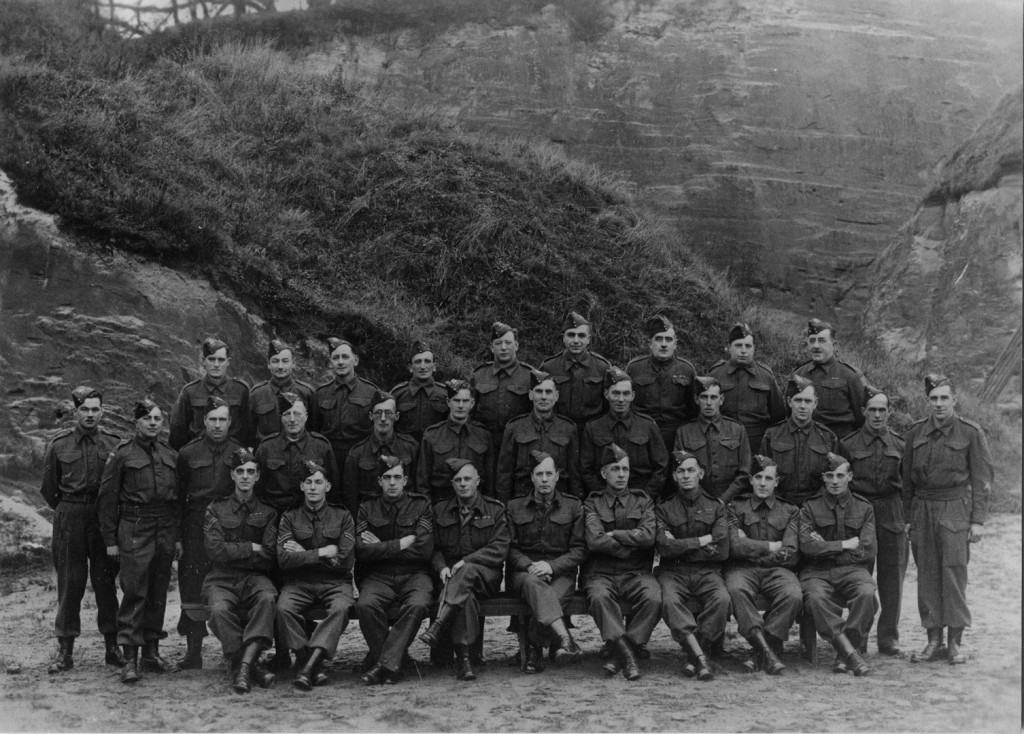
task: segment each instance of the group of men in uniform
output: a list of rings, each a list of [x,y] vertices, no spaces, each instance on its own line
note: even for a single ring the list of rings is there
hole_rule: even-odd
[[[702,374],[678,354],[676,328],[660,313],[644,324],[650,351],[619,369],[591,350],[592,325],[574,311],[563,322],[563,351],[534,368],[518,360],[518,330],[496,321],[490,334],[493,359],[466,378],[437,382],[434,352],[419,341],[409,351],[410,379],[385,392],[358,374],[359,357],[350,341],[330,339],[331,379],[316,388],[296,379],[293,348],[274,339],[267,350],[271,379],[252,388],[229,375],[229,346],[213,337],[202,342],[203,377],[184,386],[170,414],[168,443],[161,440],[165,412],[147,396],[134,406],[135,433],[123,442],[100,426],[102,394],[85,386],[72,392],[76,424],[55,436],[46,451],[42,494],[55,511],[53,549],[58,580],[57,653],[50,672],[71,669],[86,578],[91,576],[108,663],[122,666],[122,681],[136,682],[140,672],[200,668],[207,626],[219,638],[238,692],[273,684],[274,672],[294,665],[294,686],[306,691],[326,681],[325,667],[355,607],[368,648],[361,679],[368,685],[401,681],[409,646],[425,618],[434,617],[420,638],[465,681],[474,679],[481,635],[479,603],[502,588],[524,598],[532,612],[523,671],[541,671],[545,654],[573,659],[581,655],[562,611],[579,583],[604,642],[605,670],[635,680],[653,628],[663,618],[684,653],[684,673],[705,681],[715,675],[707,657],[720,652],[730,612],[753,649],[750,668],[782,673],[781,647],[802,612],[836,649],[835,670],[864,675],[867,638],[881,597],[878,652],[900,656],[898,624],[909,537],[919,571],[919,606],[929,643],[912,661],[963,663],[962,631],[971,621],[965,598],[968,544],[980,538],[993,470],[981,427],[958,416],[952,382],[938,374],[924,380],[932,412],[901,437],[889,429],[890,398],[836,356],[835,328],[812,318],[806,334],[809,359],[780,387],[770,368],[755,360],[754,334],[742,323],[728,331],[727,356]],[[158,652],[173,559],[177,558],[182,609],[178,630],[188,640],[185,657],[173,664]],[[273,646],[275,653],[265,668],[260,654]],[[119,574],[123,595],[118,605],[114,584]]]

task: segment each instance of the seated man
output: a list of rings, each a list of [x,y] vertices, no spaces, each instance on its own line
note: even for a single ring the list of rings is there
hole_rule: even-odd
[[[857,677],[868,673],[870,669],[858,650],[864,645],[877,610],[876,587],[870,571],[875,554],[876,542],[874,513],[871,503],[850,492],[849,487],[852,477],[848,460],[830,452],[827,469],[823,474],[825,491],[804,503],[799,514],[799,544],[805,563],[800,573],[805,608],[811,613],[818,633],[832,643],[837,652],[834,671],[842,673],[851,670]],[[842,617],[844,605],[850,610],[845,623]]]
[[[673,637],[681,646],[687,659],[683,669],[684,674],[705,681],[714,677],[704,652],[721,644],[729,614],[729,597],[722,574],[722,567],[729,555],[728,526],[725,509],[721,502],[700,489],[704,473],[696,455],[679,450],[671,452],[676,465],[672,475],[678,491],[655,508],[657,523],[656,546],[660,555],[656,576],[661,587],[663,617]],[[696,620],[687,602],[699,604],[700,611]]]
[[[210,610],[210,628],[221,643],[224,656],[230,663],[234,676],[233,689],[240,693],[249,693],[253,674],[263,688],[273,685],[274,677],[259,665],[260,652],[272,643],[277,592],[267,573],[273,567],[277,528],[277,512],[254,497],[253,491],[261,470],[250,449],[240,448],[231,453],[230,462],[234,493],[207,506],[204,525],[205,549],[213,568],[206,575],[202,588],[202,596]]]
[[[750,668],[763,669],[770,675],[779,675],[786,668],[780,659],[783,643],[802,608],[802,593],[800,583],[793,570],[798,560],[798,508],[774,495],[778,482],[778,467],[771,458],[755,454],[751,471],[752,494],[746,494],[734,499],[729,508],[731,562],[726,574],[726,581],[739,631],[750,643],[756,654]],[[755,601],[760,594],[767,599],[768,605],[762,621]]]
[[[430,563],[433,552],[433,534],[430,503],[428,497],[406,493],[408,467],[398,456],[382,455],[378,461],[378,480],[381,496],[360,502],[356,527],[356,550],[360,595],[356,603],[360,627],[369,649],[368,659],[373,664],[361,677],[363,684],[397,683],[401,678],[402,663],[414,635],[431,609],[433,586],[430,574]],[[400,605],[398,618],[389,630],[389,609],[396,604]]]
[[[352,573],[354,562],[354,523],[348,510],[326,504],[326,496],[331,487],[323,467],[313,462],[305,462],[306,475],[300,484],[305,498],[304,505],[285,512],[281,519],[277,540],[277,556],[283,579],[277,606],[276,623],[279,635],[288,648],[296,652],[298,673],[292,684],[307,692],[316,684],[327,682],[320,670],[324,659],[333,656],[353,603]],[[326,607],[327,615],[316,628],[311,637],[307,637],[303,616],[306,609],[319,604]]]
[[[611,676],[621,671],[628,681],[641,677],[635,649],[646,644],[660,617],[661,595],[659,584],[652,574],[656,526],[654,503],[642,490],[629,488],[630,458],[616,443],[604,447],[600,455],[600,474],[604,481],[604,489],[590,495],[584,503],[585,535],[589,556],[583,568],[583,582],[590,612],[605,642],[610,644],[616,654],[603,666]],[[623,621],[622,600],[632,607],[633,615],[627,627]]]
[[[552,456],[540,451],[532,451],[533,468],[531,477],[534,490],[530,495],[512,500],[508,508],[512,537],[507,566],[508,588],[522,597],[531,608],[532,618],[528,632],[529,650],[526,660],[521,662],[525,673],[536,673],[543,669],[541,645],[550,644],[568,656],[577,657],[582,653],[563,621],[564,607],[574,591],[579,566],[586,554],[581,501],[573,496],[564,494],[556,488],[559,473]]]
[[[467,459],[450,459],[446,462],[452,474],[451,482],[456,496],[437,503],[434,508],[435,547],[433,565],[443,586],[436,620],[419,638],[433,648],[448,637],[454,645],[457,659],[456,676],[459,680],[469,681],[477,679],[470,660],[470,649],[481,634],[479,622],[479,599],[495,595],[500,589],[502,567],[509,548],[510,535],[504,506],[498,501],[480,494],[480,470]]]

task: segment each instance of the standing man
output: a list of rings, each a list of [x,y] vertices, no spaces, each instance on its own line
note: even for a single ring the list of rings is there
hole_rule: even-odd
[[[117,643],[117,598],[115,584],[118,571],[117,558],[107,556],[97,517],[97,500],[105,459],[120,441],[118,437],[100,426],[103,413],[102,395],[92,387],[80,386],[70,393],[75,411],[75,426],[58,432],[46,447],[43,462],[42,497],[55,512],[53,521],[52,552],[57,579],[58,607],[54,627],[60,649],[47,672],[58,673],[73,668],[74,639],[81,633],[80,609],[88,578],[91,582],[96,601],[98,627],[105,640],[105,663],[121,666],[124,661]]]
[[[307,430],[308,420],[308,407],[299,393],[284,392],[277,397],[277,405],[283,431],[266,437],[257,447],[255,455],[262,469],[256,492],[258,498],[272,507],[279,515],[300,505],[304,499],[300,487],[306,472],[305,462],[311,461],[324,467],[326,479],[333,487],[338,483],[338,473],[334,453],[330,443],[324,436]],[[343,504],[339,491],[328,498],[330,504]]]
[[[589,610],[605,642],[613,648],[615,656],[605,663],[604,670],[612,676],[621,671],[628,681],[641,678],[635,650],[646,644],[661,615],[661,589],[652,572],[656,530],[654,503],[643,491],[629,487],[630,456],[613,442],[600,450],[600,473],[604,483],[601,490],[590,495],[584,503],[585,537],[589,554],[583,568],[582,579],[588,601]],[[631,606],[633,614],[628,626],[624,625],[620,599]]]
[[[772,459],[756,454],[751,469],[752,493],[736,498],[729,507],[731,563],[726,573],[726,582],[740,634],[748,640],[755,652],[755,660],[750,666],[753,670],[762,669],[770,675],[780,675],[786,667],[781,660],[782,648],[790,629],[802,610],[802,592],[800,583],[794,572],[799,558],[798,507],[775,496],[778,481],[778,467]],[[768,600],[763,619],[757,608],[758,596]]]
[[[657,424],[650,417],[633,411],[635,394],[631,377],[619,368],[613,367],[607,372],[605,396],[609,406],[608,413],[587,423],[581,441],[580,457],[582,477],[586,489],[590,492],[600,492],[606,487],[600,458],[607,447],[614,443],[625,450],[630,459],[628,477],[629,487],[645,491],[652,498],[659,498],[663,492],[668,461],[668,452]]]
[[[543,360],[540,369],[553,377],[558,394],[558,400],[555,410],[573,421],[580,432],[587,422],[597,418],[605,411],[604,393],[604,376],[612,364],[600,355],[591,351],[592,325],[585,317],[574,311],[569,311],[562,324],[563,352]]]
[[[956,414],[957,397],[950,379],[944,375],[930,374],[923,380],[931,411],[930,417],[913,424],[904,437],[906,442],[902,469],[905,516],[909,518],[909,530],[914,558],[918,568],[918,606],[928,637],[927,646],[912,660],[930,662],[948,657],[949,664],[961,664],[967,661],[961,650],[963,628],[972,624],[966,601],[967,571],[970,543],[981,540],[993,475],[993,465],[985,433],[979,425]],[[943,649],[943,627],[948,628],[948,649]]]
[[[436,366],[434,352],[423,341],[415,341],[411,347],[408,369],[411,376],[410,380],[397,384],[390,392],[395,397],[398,419],[395,427],[398,432],[412,436],[419,443],[426,428],[445,419],[448,413],[447,394],[443,386],[435,382]]]
[[[682,648],[688,660],[683,669],[684,674],[705,681],[714,678],[705,653],[722,644],[730,609],[730,598],[721,572],[729,556],[728,525],[725,508],[722,502],[701,489],[702,469],[697,456],[686,451],[673,451],[676,467],[672,475],[678,491],[655,508],[657,523],[656,547],[661,558],[655,573],[661,587],[662,615],[674,639]],[[700,610],[696,619],[687,602],[697,604]]]
[[[877,608],[875,583],[870,572],[876,549],[874,513],[870,503],[849,491],[852,477],[848,460],[831,452],[824,476],[825,491],[804,503],[799,514],[799,545],[804,561],[800,573],[805,608],[812,616],[818,633],[832,644],[837,654],[833,670],[838,673],[852,672],[857,676],[865,675],[870,669],[859,651],[865,645]],[[844,607],[850,609],[847,618],[842,617]]]
[[[257,444],[269,436],[282,430],[278,400],[281,394],[287,392],[300,395],[306,407],[312,403],[314,387],[294,377],[295,364],[292,346],[279,339],[271,339],[267,352],[268,361],[267,365],[271,376],[270,380],[258,383],[250,390],[250,423]]]
[[[815,385],[819,403],[816,409],[815,419],[828,428],[839,438],[844,437],[864,424],[863,408],[865,400],[864,391],[864,376],[858,369],[836,358],[836,332],[831,324],[815,318],[808,321],[807,346],[811,359],[796,369],[794,374],[810,379]]]
[[[708,494],[726,503],[749,488],[750,449],[746,432],[738,422],[722,416],[720,410],[723,397],[720,383],[715,378],[708,376],[697,376],[694,381],[699,417],[682,425],[676,433],[673,448],[696,455],[703,469],[702,487]]]
[[[798,375],[794,375],[788,380],[786,393],[791,415],[788,419],[770,428],[762,440],[760,453],[773,459],[777,464],[780,477],[777,494],[787,501],[800,506],[807,500],[817,495],[822,489],[822,477],[828,466],[828,454],[837,450],[838,442],[834,434],[823,425],[812,419],[818,403],[815,386],[811,381]]]
[[[98,499],[99,524],[108,557],[119,559],[122,599],[118,613],[118,641],[123,647],[125,662],[121,676],[122,683],[135,683],[139,678],[139,648],[142,647],[142,668],[155,672],[176,672],[178,667],[159,656],[158,641],[165,636],[163,626],[172,562],[182,553],[178,535],[181,522],[181,499],[176,473],[177,453],[159,438],[164,421],[164,412],[148,395],[134,405],[135,435],[117,446],[105,463]]]
[[[456,458],[468,460],[476,467],[488,467],[492,464],[490,435],[486,429],[470,420],[470,415],[475,403],[474,392],[467,380],[453,379],[445,383],[448,399],[449,414],[445,420],[429,427],[425,432],[419,448],[416,475],[416,486],[418,491],[427,495],[434,503],[451,498],[453,494],[450,468],[446,465],[447,460]],[[486,481],[482,481],[484,493],[489,491]]]
[[[202,669],[202,646],[207,630],[205,621],[191,617],[196,609],[203,606],[202,593],[204,578],[212,566],[205,550],[205,532],[206,510],[211,501],[228,496],[235,486],[231,470],[232,455],[241,447],[229,434],[231,420],[229,406],[222,398],[210,397],[204,409],[204,433],[186,444],[179,453],[177,463],[178,483],[184,498],[184,509],[180,534],[182,551],[178,566],[179,593],[182,606],[177,629],[187,639],[187,651],[185,657],[177,663],[180,669]]]
[[[578,498],[566,495],[557,488],[559,474],[554,457],[542,451],[535,450],[530,453],[533,465],[531,476],[533,491],[530,495],[514,498],[507,507],[512,536],[507,565],[507,587],[526,601],[532,614],[528,631],[529,649],[526,660],[521,661],[523,672],[538,673],[543,668],[542,647],[546,643],[576,659],[582,652],[572,637],[563,619],[564,609],[575,589],[578,570],[586,554],[586,543],[584,535],[582,503]]]
[[[315,392],[311,421],[312,430],[322,434],[331,444],[338,469],[343,468],[349,449],[371,433],[370,408],[374,393],[379,389],[375,384],[358,376],[356,371],[360,360],[349,341],[333,337],[328,340],[333,379],[319,386]]]
[[[260,653],[272,643],[277,592],[268,574],[274,563],[277,529],[277,512],[254,497],[254,489],[260,474],[258,462],[249,449],[239,448],[233,451],[230,458],[231,476],[234,487],[233,495],[210,502],[205,514],[204,533],[206,551],[212,565],[203,583],[202,594],[210,609],[210,628],[221,643],[224,657],[229,661],[234,678],[233,689],[239,693],[249,693],[253,675],[261,686],[269,689],[275,678],[259,664]]]
[[[507,324],[497,321],[492,324],[490,349],[494,360],[476,368],[469,379],[477,395],[475,419],[490,432],[492,451],[496,457],[505,426],[509,420],[530,410],[529,392],[531,367],[518,361],[518,331]],[[493,471],[493,466],[480,467],[487,475]]]
[[[660,429],[663,445],[671,447],[677,430],[683,423],[696,417],[697,413],[693,393],[693,380],[697,373],[691,362],[676,355],[677,347],[676,331],[671,321],[664,315],[657,314],[645,323],[645,332],[649,340],[649,355],[633,358],[627,365],[626,370],[632,380],[636,394],[636,410],[654,419]]]
[[[500,588],[503,564],[510,545],[510,532],[504,506],[498,501],[479,494],[480,476],[478,468],[467,459],[450,459],[446,462],[449,468],[455,496],[437,503],[434,508],[435,549],[432,561],[442,587],[436,619],[419,639],[433,648],[450,638],[456,652],[456,676],[458,680],[469,681],[477,679],[470,658],[470,650],[482,633],[479,621],[479,600],[497,594]]]
[[[249,420],[250,416],[249,399],[249,386],[243,381],[228,376],[230,357],[228,345],[217,337],[207,337],[201,345],[203,377],[188,383],[183,387],[171,412],[169,443],[172,449],[178,450],[192,439],[201,435],[204,429],[203,421],[205,405],[210,397],[220,397],[228,403],[231,416],[231,435],[241,444],[247,444],[250,439]]]
[[[864,410],[866,421],[864,426],[841,441],[840,452],[850,460],[853,477],[850,490],[870,501],[874,510],[877,542],[876,577],[881,610],[878,618],[877,637],[878,650],[883,655],[900,656],[898,626],[902,601],[902,587],[909,556],[902,492],[901,461],[904,451],[904,440],[887,426],[891,411],[888,398],[884,393],[867,385]]]
[[[360,678],[365,685],[394,684],[401,680],[403,659],[422,621],[430,613],[433,599],[433,587],[430,571],[434,544],[430,502],[425,496],[409,494],[406,490],[409,466],[397,456],[383,455],[378,458],[377,476],[381,495],[360,502],[356,527],[356,548],[360,595],[356,603],[360,628],[368,646],[371,666]],[[389,609],[396,605],[400,608],[393,626],[389,622]]]
[[[355,516],[358,504],[381,495],[380,470],[380,458],[385,455],[397,457],[405,467],[404,472],[407,482],[415,467],[418,451],[417,441],[410,436],[396,432],[396,422],[400,416],[396,409],[396,400],[392,394],[377,390],[371,401],[370,415],[372,426],[372,434],[354,446],[347,457],[342,476],[342,488],[345,506]],[[414,492],[416,487],[409,487]]]
[[[728,359],[716,362],[709,371],[710,375],[719,380],[722,387],[723,402],[721,408],[722,414],[741,423],[746,430],[751,452],[758,451],[766,428],[786,418],[786,406],[775,375],[767,365],[754,359],[755,345],[753,333],[747,323],[735,323],[728,334]]]
[[[556,463],[558,487],[561,492],[581,497],[583,493],[579,464],[579,445],[576,425],[566,418],[555,414],[555,406],[560,396],[552,376],[545,372],[533,370],[531,376],[530,402],[533,406],[531,412],[513,419],[506,425],[500,448],[496,476],[496,496],[504,502],[530,493],[534,486],[531,478],[534,462],[531,453],[541,451],[550,455]]]
[[[354,602],[352,575],[354,564],[354,522],[347,509],[327,505],[326,497],[331,488],[323,467],[312,462],[305,462],[306,474],[302,481],[303,505],[284,513],[280,522],[277,539],[277,560],[283,576],[283,585],[278,596],[276,618],[278,633],[289,649],[297,652],[296,675],[292,685],[305,692],[326,681],[326,674],[320,673],[323,662],[334,655],[341,635],[347,624],[350,610]],[[303,613],[313,605],[323,605],[327,611],[326,617],[317,625],[311,636],[307,636]]]

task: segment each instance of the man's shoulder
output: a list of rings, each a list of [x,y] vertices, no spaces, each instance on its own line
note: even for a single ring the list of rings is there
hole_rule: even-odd
[[[956,418],[962,426],[966,429],[980,434],[984,434],[984,429],[979,423],[956,414]]]

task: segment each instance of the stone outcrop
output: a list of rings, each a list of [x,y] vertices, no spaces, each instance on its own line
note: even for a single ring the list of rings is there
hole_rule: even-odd
[[[306,57],[310,67],[338,73],[346,84],[377,90],[397,105],[426,107],[459,121],[463,127],[552,142],[571,154],[631,180],[658,220],[770,305],[800,312],[833,313],[845,327],[857,323],[869,293],[862,285],[867,267],[913,210],[920,190],[940,156],[966,138],[1004,93],[1020,82],[1021,4],[1006,0],[928,0],[924,2],[797,0],[746,3],[735,0],[567,0],[486,22],[452,23],[428,30],[398,26],[340,37]]]
[[[1022,128],[1022,93],[1020,89],[1004,98],[989,118],[941,165],[935,183],[914,214],[872,265],[867,287],[873,295],[864,313],[864,330],[877,336],[888,350],[924,367],[941,369],[967,380],[982,380],[1021,323],[1022,295]]]

